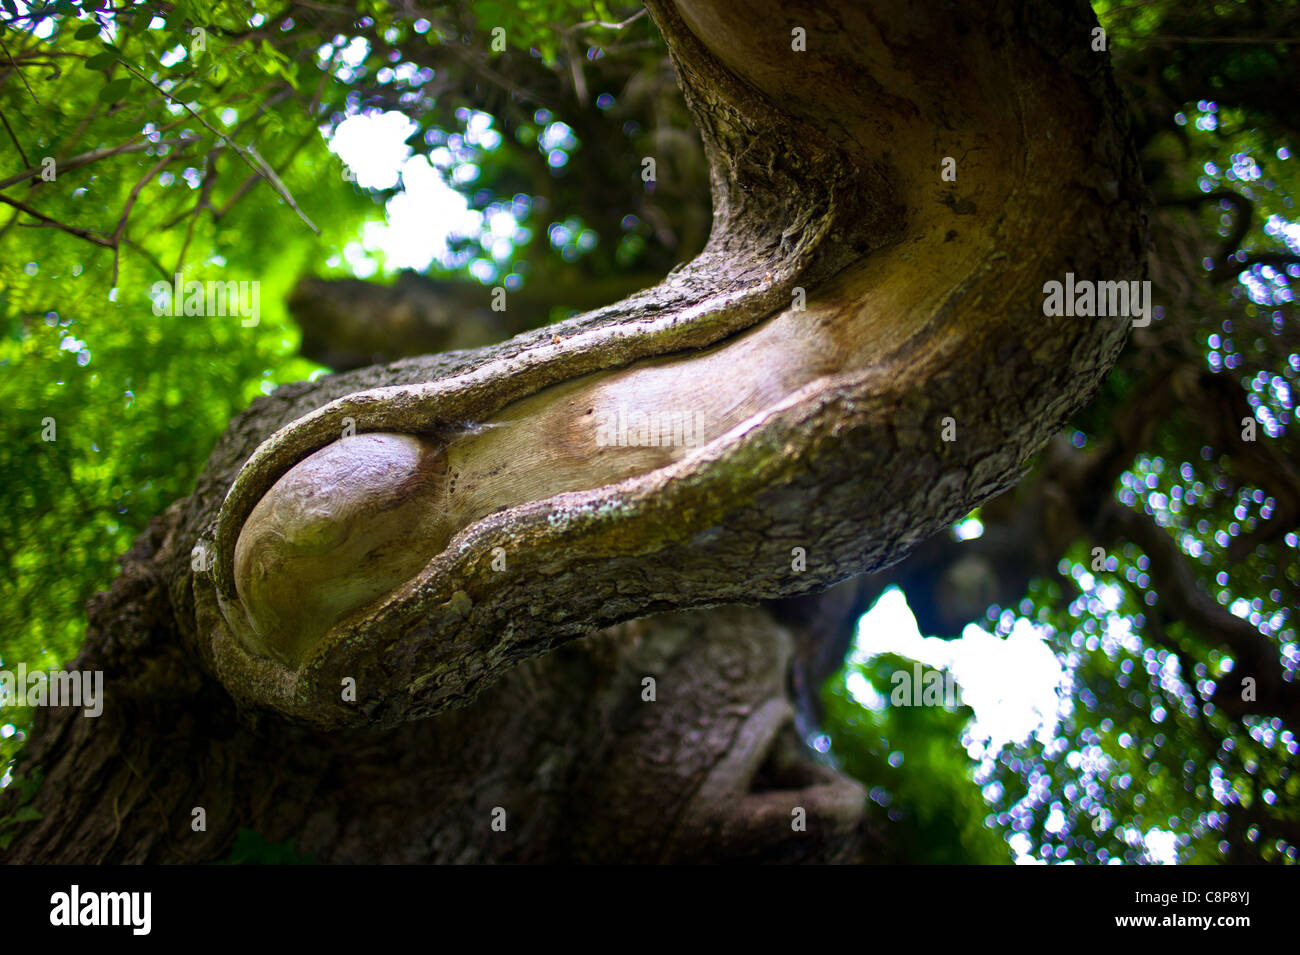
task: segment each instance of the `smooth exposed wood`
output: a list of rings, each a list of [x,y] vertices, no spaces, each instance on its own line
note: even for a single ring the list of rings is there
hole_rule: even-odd
[[[357,710],[333,702],[340,679],[363,673],[375,707],[364,719],[394,720],[430,713],[467,699],[502,667],[590,629],[649,611],[806,592],[897,560],[915,542],[1009,484],[1065,416],[1090,395],[1126,337],[1128,320],[1044,318],[1041,286],[1065,273],[1110,280],[1139,278],[1144,242],[1141,189],[1103,57],[1091,50],[1085,9],[1024,12],[1011,5],[941,16],[919,11],[776,5],[764,16],[721,3],[655,4],[650,7],[668,42],[713,167],[715,229],[702,256],[663,283],[614,306],[492,348],[327,380],[275,412],[282,425],[242,465],[207,537],[218,556],[212,576],[193,579],[199,637],[228,686],[256,702],[323,722],[356,719]],[[232,556],[248,515],[302,459],[337,440],[350,423],[359,431],[419,434],[447,458],[446,477],[419,490],[422,513],[450,539],[404,585],[350,612],[317,641],[290,629],[244,629]],[[703,446],[607,447],[597,441],[600,424],[621,411],[688,415],[703,422]],[[808,52],[789,49],[794,25],[808,30]],[[958,161],[955,183],[939,175],[948,156]],[[505,549],[507,570],[492,569],[493,548]],[[794,548],[807,553],[807,569],[795,570]],[[940,439],[949,418],[957,440]]]

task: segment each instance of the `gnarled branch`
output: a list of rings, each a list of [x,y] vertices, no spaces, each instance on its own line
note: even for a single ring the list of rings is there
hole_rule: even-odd
[[[1145,245],[1137,164],[1125,142],[1114,88],[1086,41],[1086,9],[1027,15],[1010,3],[962,21],[885,10],[773,8],[771,30],[752,30],[753,16],[707,3],[652,3],[649,9],[666,38],[713,169],[715,229],[702,255],[659,285],[611,306],[492,348],[412,361],[281,390],[232,425],[189,504],[176,546],[210,548],[213,573],[174,576],[171,591],[204,658],[236,697],[317,723],[401,721],[464,703],[515,662],[594,628],[657,610],[803,593],[899,559],[913,544],[1008,485],[1066,415],[1088,398],[1124,340],[1128,319],[1044,319],[1041,286],[1054,275],[1136,278]],[[600,429],[622,410],[699,415],[699,444],[603,444]],[[970,65],[971,83],[959,89],[927,79],[934,61]],[[806,53],[790,49],[789,23],[806,24],[815,41]],[[939,178],[940,160],[952,154],[962,164],[957,184]],[[343,678],[357,679],[363,705],[338,701]],[[320,557],[347,540],[348,566]],[[374,455],[394,452],[402,466],[373,468]],[[382,595],[376,596],[370,561],[384,564]],[[947,418],[960,430],[955,442],[940,438]],[[290,615],[291,593],[307,608]]]

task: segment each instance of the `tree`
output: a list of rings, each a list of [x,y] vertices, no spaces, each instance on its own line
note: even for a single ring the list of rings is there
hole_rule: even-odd
[[[410,278],[383,292],[306,279],[291,297],[308,353],[357,370],[279,387],[233,418],[189,496],[164,509],[134,544],[109,592],[95,597],[77,669],[105,671],[111,705],[94,721],[69,708],[39,710],[20,766],[37,819],[19,829],[10,853],[18,861],[203,861],[225,856],[241,827],[325,861],[889,859],[901,851],[855,781],[801,752],[790,686],[807,699],[839,667],[855,621],[889,582],[902,579],[929,632],[952,634],[992,603],[1014,601],[1086,533],[1140,542],[1152,565],[1171,569],[1160,591],[1179,618],[1212,620],[1270,708],[1291,705],[1276,648],[1188,584],[1163,531],[1106,497],[1150,431],[1117,425],[1112,446],[1085,459],[1058,448],[1020,488],[1009,490],[1064,421],[1092,398],[1139,314],[1057,315],[1043,303],[1049,282],[1127,283],[1144,277],[1147,197],[1137,150],[1090,11],[956,4],[941,17],[895,8],[777,6],[741,14],[720,3],[647,3],[700,136],[714,204],[707,243],[692,211],[648,231],[622,280],[636,286],[681,253],[700,252],[657,284],[608,305],[494,344],[364,368],[365,362],[413,350],[481,345],[446,320],[447,308],[483,313],[488,338],[520,331],[609,288],[534,277],[521,293]],[[309,98],[304,144],[318,116],[348,97],[313,60],[322,39],[367,30],[371,56],[437,57],[438,93],[469,85],[512,132],[567,103],[590,162],[622,163],[652,223],[664,155],[629,148],[592,109],[576,32],[542,9],[505,50],[493,48],[496,8],[479,4],[417,21],[409,11],[293,9],[291,18],[210,11],[205,25],[168,11],[168,31],[205,30],[274,80],[231,90],[256,102]],[[214,155],[250,170],[239,190],[273,189],[289,211],[309,206],[298,182],[216,127],[121,41],[98,63],[126,71],[95,95],[116,110],[132,87],[184,108],[179,134],[139,183],[150,182],[176,150],[211,148],[189,224],[228,213],[213,201]],[[4,199],[21,214],[112,252],[114,283],[137,185],[112,233],[73,226],[26,201]],[[980,514],[1018,529],[963,546],[932,536],[1000,493]],[[582,217],[604,235],[623,227],[612,191],[586,189]],[[357,314],[400,317],[405,349],[349,320]],[[982,582],[953,605],[953,569],[975,552]],[[125,33],[146,38],[139,10],[115,11]],[[680,148],[680,182],[692,182],[692,149]],[[1180,385],[1210,395],[1221,381]]]

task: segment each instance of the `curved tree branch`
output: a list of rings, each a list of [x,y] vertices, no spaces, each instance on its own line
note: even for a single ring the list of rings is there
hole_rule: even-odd
[[[659,285],[617,304],[493,348],[408,362],[281,391],[232,424],[189,505],[176,547],[211,549],[212,574],[179,573],[170,581],[175,602],[202,656],[236,697],[317,723],[393,723],[463,704],[515,662],[594,628],[654,610],[802,593],[898,559],[916,542],[1015,480],[1030,455],[1093,390],[1125,339],[1127,319],[1052,320],[1042,317],[1042,283],[1067,271],[1107,279],[1136,278],[1145,243],[1137,163],[1124,141],[1114,87],[1086,43],[1087,10],[1024,17],[1012,3],[962,21],[857,10],[781,9],[772,23],[806,23],[817,42],[805,53],[790,50],[789,29],[741,30],[740,15],[706,3],[650,4],[704,136],[714,184],[715,229],[703,254]],[[697,446],[604,446],[599,428],[621,411],[688,412],[704,423]],[[934,57],[981,68],[960,90],[928,81]],[[362,706],[339,703],[339,682],[352,676],[364,690]],[[945,155],[961,157],[957,187],[938,176]],[[346,537],[350,544],[324,559],[312,555]],[[960,429],[958,441],[940,439],[946,418]],[[792,570],[793,549],[804,548],[808,566]]]

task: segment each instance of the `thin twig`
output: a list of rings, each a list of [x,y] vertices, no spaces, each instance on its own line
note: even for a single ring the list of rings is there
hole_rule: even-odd
[[[210,200],[210,194],[217,177],[215,158],[219,150],[207,154],[205,158],[205,169],[202,188],[188,222],[185,237],[178,255],[174,272],[179,274],[191,241],[199,216],[204,208],[213,209]],[[174,225],[178,218],[167,226]]]
[[[309,0],[294,0],[294,5],[325,12],[333,12],[351,15],[355,15],[357,10],[334,5],[320,3]]]
[[[573,31],[562,31],[561,36],[561,42],[570,66],[575,95],[579,104],[585,108],[588,103],[588,95],[581,55],[573,38]]]
[[[109,287],[113,288],[117,287],[120,246],[130,213],[143,187],[167,165],[180,156],[181,152],[174,152],[162,157],[136,182],[129,195],[112,237],[114,253],[114,263],[112,280]]]
[[[0,201],[15,208],[44,223],[103,247],[113,248],[113,242],[101,233],[75,226],[65,224],[34,209],[19,201],[0,194]]]
[[[168,272],[157,257],[128,236],[123,236],[123,243],[137,252],[156,268],[161,275],[166,279],[171,279],[174,274]]]
[[[212,214],[214,222],[219,222],[248,192],[260,179],[260,175],[254,174],[249,176],[237,187],[235,191],[219,209],[214,209]],[[300,138],[282,161],[282,165],[288,166],[301,150],[315,136],[315,130],[311,130]]]
[[[320,231],[302,211],[298,206],[271,166],[257,153],[254,147],[250,144],[246,149],[249,155],[260,165],[262,173],[277,191],[306,224],[319,236]]]
[[[337,60],[339,54],[337,49],[328,62],[321,71],[321,76],[316,89],[308,107],[308,115],[314,118],[318,112],[327,81],[333,74],[334,64]]]
[[[0,46],[13,65],[24,85],[34,101],[39,104],[39,100],[35,94],[22,71],[14,60],[8,49],[8,45],[4,43],[2,36],[0,36]]]
[[[66,173],[117,154],[140,152],[154,146],[186,145],[197,141],[199,137],[193,136],[185,136],[176,139],[162,140],[156,143],[148,141],[140,142],[129,141],[119,146],[102,148],[75,156],[58,166],[59,171]],[[4,180],[0,180],[0,190],[34,177],[42,172],[42,167],[34,166]]]
[[[239,200],[243,198],[260,179],[260,175],[254,173],[245,178],[222,207],[213,212],[214,221],[219,222]]]
[[[209,122],[183,102],[159,86],[129,63],[119,58],[119,60],[129,71],[185,110],[214,135],[231,147],[250,167],[263,176],[315,234],[319,235],[320,231],[301,210],[291,195],[271,169],[256,155],[251,146],[246,149],[238,145],[225,134],[213,127]]]
[[[598,20],[584,21],[574,25],[573,29],[581,29],[593,27],[600,27],[608,29],[621,30],[647,14],[647,9],[643,7],[622,22],[614,23]]]
[[[3,111],[4,110],[0,110],[0,120],[3,124],[15,146],[24,165],[30,166],[31,164],[24,151],[19,141],[11,127]],[[1,184],[0,188],[5,188]]]

